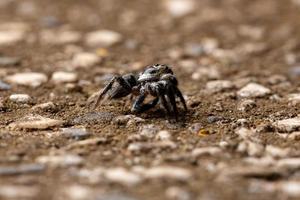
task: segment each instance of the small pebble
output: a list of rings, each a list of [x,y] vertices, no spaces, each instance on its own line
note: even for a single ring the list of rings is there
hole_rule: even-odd
[[[78,77],[76,73],[70,72],[57,71],[52,74],[52,76],[51,80],[55,83],[59,84],[60,83],[69,83],[76,82],[78,79]]]
[[[6,57],[0,56],[0,67],[14,66],[19,64],[20,62],[20,58],[14,57]]]
[[[234,84],[230,81],[226,80],[218,80],[214,81],[211,81],[206,84],[206,90],[207,90],[212,93],[222,92],[230,89],[234,88]]]
[[[294,94],[289,94],[287,97],[287,99],[290,105],[295,106],[299,104],[300,102],[300,93],[296,93]]]
[[[62,128],[61,131],[62,131],[61,133],[64,137],[68,138],[77,139],[75,140],[80,140],[88,138],[91,134],[84,128]]]
[[[77,166],[83,164],[83,160],[84,161],[80,156],[70,154],[66,154],[64,155],[54,155],[40,156],[36,158],[36,161],[39,163],[48,165],[52,167],[64,167]]]
[[[15,103],[22,104],[29,104],[32,100],[30,96],[26,94],[13,94],[9,96],[10,101],[11,101]]]
[[[37,87],[46,82],[47,82],[48,79],[46,75],[41,73],[31,72],[26,72],[22,73],[18,73],[13,75],[7,76],[5,80],[11,83],[19,85],[29,86],[33,87]]]
[[[216,147],[200,147],[202,148],[197,148],[192,151],[191,155],[194,157],[199,158],[199,157],[208,155],[211,156],[220,155],[218,154],[222,153],[222,150],[220,148]]]
[[[191,125],[188,129],[192,134],[198,134],[199,132],[203,127],[201,123],[195,123]]]
[[[43,117],[39,115],[30,115],[23,118],[18,121],[9,124],[9,127],[14,130],[23,129],[38,129],[40,130],[52,128],[60,126],[64,123],[62,120],[57,120],[44,117]]]
[[[170,140],[171,139],[171,135],[169,131],[166,130],[162,130],[158,132],[156,136],[157,139],[162,140]]]
[[[148,179],[167,179],[165,180],[171,179],[181,181],[187,181],[191,179],[192,177],[192,173],[187,169],[171,166],[157,166],[153,167],[143,170],[140,171],[143,176]]]
[[[237,95],[242,98],[250,98],[263,97],[271,93],[271,90],[263,86],[256,83],[250,83],[248,84],[237,92]]]
[[[135,173],[129,171],[123,168],[119,168],[113,168],[109,169],[104,172],[104,177],[108,180],[112,182],[117,183],[128,186],[133,186],[141,182],[142,181],[142,177],[139,175]]]
[[[192,0],[167,0],[165,4],[165,6],[167,10],[171,15],[171,16],[176,17],[182,17],[187,15],[194,11],[195,7],[195,2]]]
[[[297,118],[293,118],[281,120],[274,122],[273,125],[279,132],[290,132],[298,130],[300,126],[300,118],[296,117]]]
[[[237,109],[238,111],[247,112],[254,108],[255,106],[256,108],[256,104],[255,101],[250,99],[245,99],[247,100],[243,100],[238,104]]]
[[[86,68],[94,66],[100,63],[101,62],[101,58],[95,54],[86,52],[82,52],[75,55],[74,56],[72,60],[72,66],[76,68]]]
[[[122,35],[116,32],[109,30],[99,30],[97,31],[91,32],[86,35],[85,41],[88,46],[109,47],[112,46],[122,41]]]
[[[65,44],[75,43],[80,41],[82,36],[81,35],[79,32],[67,30],[55,31],[49,30],[45,30],[40,33],[40,39],[43,43],[48,44],[60,45]]]
[[[32,107],[32,110],[37,110],[48,111],[52,112],[50,111],[55,111],[57,109],[56,105],[52,102],[46,102],[48,103],[44,103],[38,104]]]
[[[15,185],[0,185],[0,199],[36,199],[39,193],[39,189],[37,187],[33,186],[22,186],[14,184]]]
[[[147,125],[140,127],[139,132],[139,134],[148,138],[152,138],[155,137],[155,136],[159,130],[159,128],[152,124],[148,125]]]
[[[11,88],[12,87],[8,84],[0,80],[0,91],[10,90]]]
[[[40,164],[21,164],[21,165],[14,167],[15,166],[7,167],[1,166],[0,169],[0,176],[10,176],[17,175],[28,174],[39,173],[45,170],[45,166]]]
[[[167,198],[173,200],[189,200],[191,199],[191,195],[185,190],[179,187],[174,186],[167,188],[167,190],[165,192]]]

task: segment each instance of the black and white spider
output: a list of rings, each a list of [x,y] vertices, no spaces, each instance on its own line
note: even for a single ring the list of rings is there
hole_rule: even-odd
[[[95,109],[99,104],[99,103],[103,97],[107,94],[107,99],[116,99],[124,97],[130,94],[139,96],[134,102],[132,106],[131,111],[135,113],[140,113],[148,110],[153,108],[159,101],[165,109],[169,115],[173,115],[177,120],[178,112],[176,102],[176,97],[178,97],[184,108],[187,112],[187,108],[184,97],[178,88],[178,82],[173,72],[167,65],[159,64],[154,65],[148,66],[145,70],[138,75],[131,74],[127,74],[122,76],[117,76],[113,77],[100,93],[95,103]],[[154,96],[154,99],[147,103],[144,103],[145,98],[149,95]],[[115,82],[119,83],[115,86],[113,86]]]

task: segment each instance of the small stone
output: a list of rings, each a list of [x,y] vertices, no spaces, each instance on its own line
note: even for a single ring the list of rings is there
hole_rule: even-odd
[[[230,81],[226,80],[218,80],[214,81],[211,81],[206,84],[206,90],[207,90],[212,93],[222,92],[230,89],[234,88],[234,84]]]
[[[247,128],[242,127],[242,128],[237,129],[235,132],[239,137],[245,140],[247,140],[253,138],[255,135],[255,131],[252,130]]]
[[[15,103],[22,104],[29,104],[32,100],[30,96],[26,94],[13,94],[9,96],[10,101],[11,101]]]
[[[267,154],[275,158],[283,158],[288,157],[289,153],[290,153],[290,149],[288,148],[283,149],[283,148],[276,147],[272,145],[267,145],[265,149],[266,153]]]
[[[129,144],[128,148],[126,149],[132,153],[136,153],[147,152],[152,150],[163,149],[173,149],[177,148],[177,144],[169,140],[163,140],[165,141],[160,141],[152,143],[148,142],[138,142]]]
[[[197,148],[192,151],[191,155],[196,158],[198,158],[202,156],[208,156],[206,155],[212,156],[217,155],[223,152],[222,151],[220,148],[216,147],[200,147],[202,148]]]
[[[210,116],[208,117],[207,118],[207,122],[211,124],[222,120],[224,118],[217,116]]]
[[[62,120],[57,120],[44,117],[43,117],[39,115],[30,115],[23,118],[16,122],[9,124],[9,127],[14,130],[23,129],[38,129],[40,130],[47,129],[60,126],[64,123]]]
[[[243,100],[238,104],[237,109],[239,111],[243,112],[247,112],[254,108],[255,106],[256,108],[256,104],[255,101],[250,99],[245,99],[247,100]]]
[[[179,187],[174,186],[167,188],[167,189],[165,193],[167,198],[173,200],[189,200],[191,199],[191,195],[188,192],[181,188]]]
[[[286,169],[292,170],[299,169],[300,167],[300,158],[283,158],[285,159],[281,159],[276,162],[276,166],[280,168],[288,168]]]
[[[64,167],[77,166],[83,164],[83,159],[79,156],[70,154],[67,154],[63,155],[57,155],[41,156],[37,157],[36,160],[39,163],[48,165],[52,167]]]
[[[10,176],[15,175],[28,174],[39,173],[45,170],[45,166],[40,164],[24,164],[14,167],[13,166],[9,167],[0,167],[0,176]]]
[[[170,140],[171,139],[171,135],[169,131],[166,130],[162,130],[158,132],[156,136],[157,139],[162,140]]]
[[[140,127],[139,132],[139,134],[148,138],[152,138],[156,135],[159,130],[159,128],[152,124],[148,125],[147,125]]]
[[[299,104],[300,102],[300,94],[298,93],[296,94],[289,94],[287,97],[287,99],[290,104],[290,105],[295,106]]]
[[[46,75],[41,73],[31,72],[26,72],[22,73],[19,73],[9,76],[6,77],[6,81],[7,81],[14,84],[27,86],[36,87],[37,87],[46,82],[47,82],[48,79]]]
[[[248,141],[243,141],[240,143],[239,144],[237,148],[237,152],[244,153],[248,154],[246,155],[257,157],[261,156],[264,152],[264,146],[261,144],[247,140]]]
[[[52,81],[58,84],[61,83],[69,83],[76,82],[78,79],[78,77],[76,73],[70,72],[57,71],[52,74]]]
[[[80,140],[88,138],[91,134],[84,128],[62,128],[61,131],[62,131],[61,133],[64,137],[68,138],[77,139],[75,140]]]
[[[195,2],[192,0],[167,0],[165,4],[165,6],[168,12],[174,17],[182,17],[187,15],[194,11],[195,7]]]
[[[190,133],[191,132],[193,134],[198,134],[199,132],[203,127],[201,123],[196,123],[192,124],[188,129]]]
[[[242,98],[250,98],[263,97],[271,93],[271,90],[263,86],[256,83],[250,83],[248,84],[237,92],[237,95]]]
[[[92,113],[87,113],[81,116],[77,117],[73,119],[69,122],[71,125],[75,125],[90,124],[107,123],[111,122],[115,115],[113,113],[107,112],[90,112]]]
[[[109,47],[114,45],[122,41],[122,35],[116,32],[109,30],[99,30],[97,31],[91,32],[86,35],[85,41],[88,46]]]
[[[125,125],[129,127],[130,126],[135,126],[139,124],[140,123],[144,122],[145,120],[139,117],[137,117],[134,115],[122,115],[115,117],[112,122],[114,124],[121,125]]]
[[[25,36],[24,32],[15,30],[0,30],[0,46],[2,46],[11,45],[21,41],[24,40]]]
[[[293,118],[281,120],[278,121],[273,123],[273,127],[274,125],[276,129],[280,132],[290,132],[298,130],[300,126],[300,118],[296,117],[297,118]]]
[[[212,66],[213,67],[199,67],[192,75],[192,79],[195,80],[203,80],[207,79],[209,80],[218,79],[222,76],[221,75],[218,69],[217,68]]]
[[[204,52],[203,46],[201,44],[193,43],[188,43],[190,44],[186,44],[184,49],[184,53],[189,56],[193,57],[197,57],[203,54]]]
[[[63,190],[62,194],[56,194],[60,196],[60,198],[72,200],[79,200],[92,199],[96,199],[95,196],[94,192],[91,188],[87,186],[77,185],[70,185],[72,186],[64,187],[63,186]]]
[[[0,198],[3,199],[36,199],[39,193],[39,189],[33,186],[26,186],[8,185],[0,185]]]
[[[46,102],[48,103],[44,103],[36,105],[32,107],[32,110],[36,110],[49,111],[55,111],[56,109],[56,105],[52,102]]]
[[[82,36],[81,35],[79,32],[67,30],[54,31],[50,30],[45,30],[40,33],[40,38],[42,42],[48,44],[52,44],[57,45],[74,43],[79,42]]]
[[[291,197],[299,198],[300,196],[300,181],[285,181],[287,182],[282,182],[279,187],[281,191],[282,192],[286,194]]]
[[[72,66],[76,68],[86,68],[94,66],[100,63],[101,62],[101,58],[95,54],[86,52],[82,52],[75,55],[74,56],[72,60]]]
[[[14,57],[6,57],[0,56],[0,67],[14,66],[20,63],[20,58]]]
[[[122,185],[133,186],[141,182],[142,181],[142,177],[139,175],[135,173],[129,171],[123,168],[122,168],[118,167],[120,168],[115,168],[109,169],[104,172],[104,177],[108,180],[112,182],[122,184]]]
[[[152,167],[142,172],[142,174],[145,178],[152,179],[161,179],[159,178],[166,179],[172,179],[180,181],[188,181],[191,177],[192,179],[192,174],[189,170],[182,168],[171,166],[155,166],[157,167]]]
[[[11,88],[12,87],[8,84],[0,80],[0,91],[10,90]]]
[[[65,147],[66,149],[70,149],[75,148],[87,146],[97,145],[106,143],[109,141],[105,138],[101,137],[99,137],[95,138],[87,139],[75,142],[72,143]]]

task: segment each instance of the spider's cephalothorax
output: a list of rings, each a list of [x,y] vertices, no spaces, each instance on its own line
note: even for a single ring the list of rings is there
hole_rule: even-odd
[[[130,94],[134,94],[138,95],[137,99],[134,102],[131,109],[133,112],[140,113],[150,109],[160,102],[166,110],[169,115],[173,115],[177,120],[178,112],[176,102],[176,97],[178,97],[182,104],[185,110],[187,110],[186,104],[182,94],[177,86],[178,82],[171,69],[167,65],[157,64],[149,66],[141,73],[137,76],[132,74],[128,74],[121,76],[117,76],[113,77],[109,83],[105,87],[101,92],[96,100],[95,107],[97,106],[104,95],[107,94],[108,99],[115,99],[119,98],[124,97]],[[154,96],[154,99],[148,103],[144,103],[145,98],[149,95]],[[113,87],[113,85],[116,81],[119,84]]]

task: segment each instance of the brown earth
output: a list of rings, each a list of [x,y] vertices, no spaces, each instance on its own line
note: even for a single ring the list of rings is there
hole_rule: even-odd
[[[299,170],[278,176],[240,176],[220,181],[220,171],[208,167],[217,168],[223,165],[232,168],[246,165],[243,161],[248,155],[235,151],[241,141],[234,132],[239,126],[238,119],[248,119],[246,127],[256,129],[263,127],[257,134],[263,145],[272,145],[282,148],[290,148],[293,156],[299,155],[299,141],[285,139],[276,134],[275,128],[267,126],[273,121],[297,116],[299,112],[297,105],[292,105],[285,99],[286,95],[299,92],[299,75],[290,72],[296,64],[299,53],[300,29],[300,6],[293,1],[255,0],[232,0],[224,1],[210,0],[196,1],[196,10],[183,17],[173,18],[164,10],[163,1],[155,0],[108,1],[103,0],[17,1],[11,0],[0,4],[0,23],[11,22],[20,22],[28,24],[31,28],[25,40],[14,45],[0,46],[0,55],[17,57],[22,60],[18,66],[0,67],[1,80],[13,73],[31,71],[45,73],[50,79],[53,72],[62,71],[66,68],[61,62],[72,59],[67,49],[77,48],[94,53],[98,49],[87,46],[82,39],[74,44],[49,45],[37,40],[40,30],[65,28],[78,31],[82,34],[101,29],[113,30],[121,34],[124,38],[122,42],[107,49],[108,54],[99,65],[72,70],[80,74],[80,80],[88,80],[90,84],[82,85],[80,90],[66,91],[65,84],[56,84],[50,81],[37,88],[13,85],[10,90],[0,92],[4,105],[0,115],[0,166],[19,166],[25,164],[35,163],[37,157],[61,150],[66,153],[80,155],[84,160],[83,165],[72,167],[48,167],[41,172],[31,174],[7,175],[0,175],[0,186],[9,185],[31,186],[37,188],[39,192],[32,199],[68,199],[61,194],[71,185],[85,186],[99,195],[98,199],[102,199],[100,194],[115,194],[125,195],[138,199],[167,199],[166,190],[172,186],[180,187],[188,193],[192,199],[298,199],[278,190],[270,192],[253,188],[253,184],[260,182],[267,184],[299,179]],[[90,138],[98,137],[105,138],[106,142],[99,144],[64,150],[66,146],[76,141],[59,135],[59,128],[43,130],[12,130],[7,125],[33,112],[49,118],[65,120],[63,127],[72,127],[72,119],[92,111],[85,105],[89,96],[104,86],[105,81],[95,81],[95,77],[100,77],[107,73],[120,74],[139,71],[145,66],[154,63],[166,63],[172,67],[179,81],[179,87],[186,97],[189,108],[188,114],[182,113],[177,123],[169,122],[163,111],[158,107],[140,115],[145,121],[136,126],[117,125],[104,117],[95,122],[81,122],[78,126],[87,128],[92,134]],[[156,165],[178,166],[191,171],[192,177],[187,181],[152,179],[146,180],[132,187],[105,181],[94,183],[85,182],[71,173],[80,169],[123,167],[129,169],[133,166],[151,167]],[[272,94],[256,99],[256,107],[246,112],[237,110],[237,105],[241,100],[235,93],[243,86],[211,94],[205,90],[205,85],[211,79],[204,76],[196,80],[191,78],[198,67],[216,66],[220,76],[216,78],[242,84],[253,81],[272,90]],[[139,132],[139,126],[153,124],[163,130],[168,130],[177,146],[173,149],[153,149],[135,154],[129,152],[127,148],[131,142],[130,137]],[[224,50],[219,57],[205,54],[193,56],[186,54],[184,49],[187,44],[201,44],[205,38],[211,38],[219,43],[218,49]],[[96,110],[97,112],[114,116],[130,114],[130,107],[124,104],[127,100],[108,102]],[[204,156],[198,159],[188,158],[193,149],[200,147],[218,146],[222,140],[230,144],[221,154]],[[9,96],[14,93],[26,93],[34,99],[34,104],[22,105],[10,102]],[[57,106],[56,111],[32,111],[32,106],[51,101]],[[187,129],[197,122],[210,134],[192,133]],[[32,12],[22,12],[21,2],[28,2],[36,6]],[[51,27],[44,22],[51,16],[58,21]],[[285,80],[272,83],[274,75],[280,75]],[[296,62],[289,63],[286,58],[291,54],[295,55]],[[255,36],[254,27],[262,31],[262,35]],[[130,40],[138,44],[132,48],[127,47]],[[172,50],[182,55],[175,57],[170,55]],[[210,122],[209,116],[216,116],[217,120]],[[155,139],[146,139],[146,142],[159,142]],[[196,67],[190,67],[188,62],[195,63]],[[251,30],[241,31],[246,26]]]

